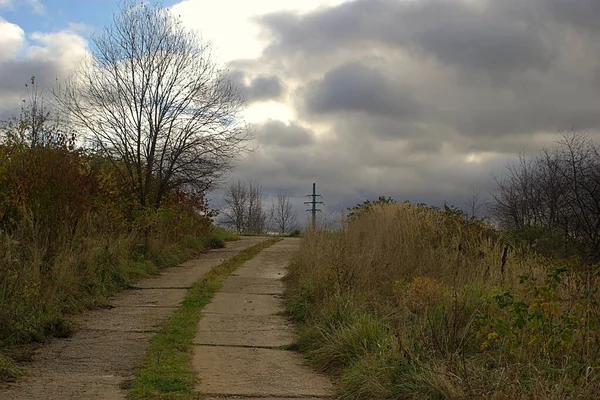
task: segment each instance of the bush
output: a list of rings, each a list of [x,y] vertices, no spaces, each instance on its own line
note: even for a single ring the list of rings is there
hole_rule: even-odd
[[[206,237],[204,241],[203,240],[204,246],[208,249],[213,248],[215,249],[220,248],[224,248],[225,246],[225,242],[221,239],[216,237],[208,236],[210,237]]]
[[[173,265],[205,249],[224,246],[223,238],[230,238],[213,228],[210,217],[201,215],[184,194],[173,195],[159,209],[139,207],[126,192],[119,190],[119,179],[109,172],[107,162],[75,151],[67,147],[32,147],[21,144],[10,151],[10,157],[0,168],[0,351],[7,351],[31,342],[42,342],[48,337],[67,337],[73,333],[68,316],[85,308],[103,306],[111,294],[135,280],[157,272],[161,268]],[[0,375],[8,377],[9,373],[0,371]]]

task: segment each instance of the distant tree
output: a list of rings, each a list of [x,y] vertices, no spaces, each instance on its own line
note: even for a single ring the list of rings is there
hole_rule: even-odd
[[[224,175],[232,166],[232,161],[243,150],[251,135],[239,118],[244,102],[235,86],[212,61],[209,46],[201,42],[196,34],[188,30],[164,7],[126,0],[113,18],[112,24],[99,35],[92,38],[89,59],[65,85],[59,85],[54,91],[55,97],[74,127],[84,134],[109,158],[136,195],[140,205],[159,207],[165,194],[174,188],[200,194],[213,186],[214,181]]]
[[[556,233],[561,231],[564,242],[563,247],[567,250],[577,247],[587,255],[597,259],[600,251],[600,146],[585,135],[572,131],[561,135],[560,141],[554,148],[545,150],[538,157],[527,159],[522,155],[517,164],[507,166],[504,175],[496,180],[497,186],[491,207],[492,214],[498,224],[504,228],[522,230],[529,240],[532,233],[541,232],[548,237],[557,238]]]
[[[480,193],[475,190],[475,186],[473,186],[470,194],[468,198],[464,202],[466,209],[467,218],[473,220],[479,217],[481,212],[485,205],[485,203],[482,199]]]
[[[279,233],[284,234],[293,231],[297,229],[297,215],[293,208],[293,205],[289,197],[282,193],[278,193],[276,203],[272,203],[270,214],[271,223],[274,229]]]
[[[262,233],[266,230],[267,216],[264,210],[264,199],[261,186],[257,183],[252,181],[245,182],[240,179],[229,184],[225,190],[223,198],[224,207],[220,211],[220,222],[231,227],[238,233]]]
[[[248,194],[247,217],[245,223],[245,231],[253,233],[261,233],[265,232],[267,223],[267,215],[264,209],[264,198],[261,185],[256,182],[248,181]]]
[[[245,182],[239,180],[230,183],[225,190],[223,198],[224,207],[220,211],[219,215],[222,223],[226,225],[234,228],[237,233],[242,233],[245,227],[245,222],[247,218],[248,190]]]
[[[534,160],[528,159],[520,153],[518,163],[507,166],[503,176],[494,178],[497,187],[495,192],[492,194],[494,202],[491,206],[491,210],[499,224],[504,227],[509,227],[520,228],[537,224],[537,215],[535,203],[536,199],[535,192],[535,184],[537,172]]]

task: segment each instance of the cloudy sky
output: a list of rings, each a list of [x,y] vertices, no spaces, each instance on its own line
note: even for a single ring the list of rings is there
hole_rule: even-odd
[[[461,206],[473,189],[483,195],[493,188],[491,174],[497,173],[522,150],[531,155],[556,141],[557,131],[574,127],[596,137],[600,129],[600,0],[223,0],[188,0],[164,2],[186,25],[201,32],[204,39],[212,41],[217,62],[227,66],[249,101],[246,119],[255,128],[257,149],[239,162],[235,177],[258,180],[268,194],[283,191],[294,198],[300,210],[302,198],[316,181],[330,211],[381,195],[439,204],[445,201]],[[33,75],[44,85],[68,75],[85,52],[89,35],[109,22],[118,2],[110,0],[0,0],[0,113],[17,106],[28,78]]]

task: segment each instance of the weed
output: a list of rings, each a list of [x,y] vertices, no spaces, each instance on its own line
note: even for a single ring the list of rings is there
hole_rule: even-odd
[[[10,381],[15,379],[23,374],[21,370],[14,364],[10,358],[0,353],[0,380]]]

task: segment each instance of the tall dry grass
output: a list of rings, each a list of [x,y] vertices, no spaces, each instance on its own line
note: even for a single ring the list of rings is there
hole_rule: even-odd
[[[116,291],[127,286],[133,281],[155,273],[161,268],[173,265],[196,253],[215,247],[223,247],[223,239],[229,239],[228,234],[213,227],[208,219],[190,213],[176,206],[171,206],[148,212],[131,223],[120,218],[109,208],[88,213],[73,232],[70,226],[57,224],[52,232],[41,231],[33,218],[25,217],[9,233],[0,231],[0,379],[15,378],[19,373],[11,359],[19,361],[27,358],[30,353],[27,344],[44,341],[48,337],[67,337],[73,333],[69,315],[87,308],[102,307],[108,303],[108,298]]]
[[[594,398],[600,396],[599,355],[600,350],[598,278],[593,267],[582,269],[575,260],[548,260],[534,254],[511,251],[493,230],[479,223],[467,222],[456,214],[408,204],[390,204],[361,212],[339,232],[321,231],[306,235],[292,263],[287,280],[286,311],[299,325],[298,349],[305,352],[317,366],[339,377],[341,398],[361,399],[382,398]]]

